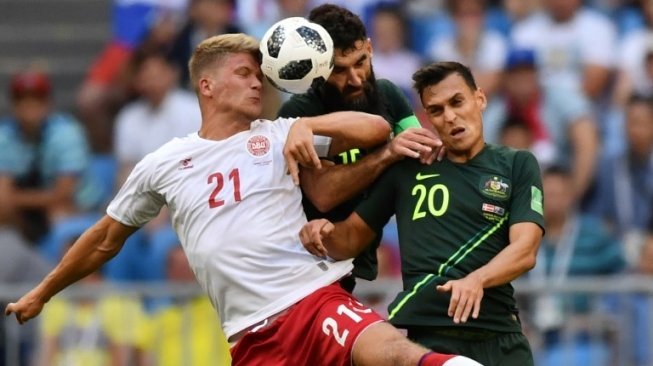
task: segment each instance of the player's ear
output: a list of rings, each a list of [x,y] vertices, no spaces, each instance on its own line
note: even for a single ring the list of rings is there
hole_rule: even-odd
[[[206,97],[210,97],[212,94],[213,86],[213,82],[212,84],[211,79],[205,77],[201,77],[198,82],[198,93]]]
[[[372,43],[370,38],[367,38],[364,45],[366,51],[371,55],[373,54],[373,50]]]
[[[484,111],[487,105],[487,98],[484,92],[481,88],[478,88],[475,92],[475,98],[480,110]]]

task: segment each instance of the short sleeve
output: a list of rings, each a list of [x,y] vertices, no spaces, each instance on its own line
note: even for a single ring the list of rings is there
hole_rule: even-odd
[[[539,166],[534,155],[527,151],[518,151],[515,155],[512,169],[513,178],[512,178],[514,190],[511,200],[510,213],[510,225],[522,222],[532,222],[544,229],[542,181]]]
[[[138,149],[139,145],[138,140],[141,136],[132,132],[130,128],[130,122],[135,119],[131,116],[135,114],[134,110],[135,106],[133,105],[128,105],[120,111],[116,119],[115,126],[114,150],[117,157],[118,161],[125,163],[126,162],[132,163],[138,160],[142,156],[140,150]]]
[[[20,171],[18,162],[21,160],[17,156],[20,152],[19,147],[17,146],[15,134],[10,126],[8,122],[0,121],[0,151],[2,152],[0,155],[0,174],[17,175]]]
[[[79,123],[75,120],[69,120],[64,123],[57,124],[57,129],[53,133],[48,143],[53,145],[52,155],[50,162],[54,162],[54,167],[51,167],[55,173],[82,173],[87,167],[90,161],[90,151],[86,137]],[[61,119],[67,117],[57,117]]]
[[[156,166],[156,162],[152,154],[148,155],[136,165],[123,185],[116,196],[109,205],[107,209],[107,214],[114,219],[128,226],[137,227],[141,227],[157,216],[161,208],[165,204],[165,200],[162,195],[158,193],[152,185],[152,181]]]
[[[327,136],[318,135],[314,135],[313,142],[316,151],[319,157],[326,157],[328,156],[332,140],[332,138]],[[283,118],[281,117],[274,121],[274,122],[277,127],[281,129],[281,133],[283,134],[283,141],[285,141],[291,126],[300,119],[298,118]]]
[[[383,232],[383,229],[393,215],[395,206],[394,202],[396,189],[394,177],[396,173],[395,165],[382,174],[372,186],[368,193],[355,209],[355,211],[367,224],[371,228],[379,235]]]
[[[590,64],[599,65],[605,67],[612,67],[615,63],[616,59],[615,51],[617,51],[616,34],[614,26],[610,23],[608,19],[597,13],[592,19],[591,17],[592,22],[588,21],[582,28],[583,36],[581,43],[581,56],[584,64]],[[595,40],[601,40],[600,46],[597,46]]]

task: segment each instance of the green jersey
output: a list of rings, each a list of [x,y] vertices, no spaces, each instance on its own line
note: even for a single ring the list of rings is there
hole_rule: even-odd
[[[452,279],[459,279],[487,263],[509,244],[509,227],[520,222],[533,222],[543,228],[542,186],[538,163],[531,153],[493,145],[486,145],[479,154],[463,165],[446,160],[427,166],[414,159],[407,159],[394,165],[377,181],[367,197],[356,209],[361,218],[379,234],[391,215],[396,213],[402,266],[403,290],[389,306],[389,320],[398,327],[423,326],[454,326],[452,318],[447,315],[451,294],[436,292],[436,286]],[[463,326],[506,332],[521,331],[512,286],[506,284],[485,289],[479,319],[469,319]]]
[[[380,109],[377,114],[385,118],[391,125],[395,134],[411,127],[421,127],[406,97],[400,89],[388,80],[378,79],[377,84],[380,100]],[[284,103],[279,112],[279,117],[304,117],[315,116],[333,112],[335,110],[328,110],[317,94],[312,89],[309,93],[298,95],[293,95],[290,100]],[[346,219],[353,211],[364,195],[363,193],[325,213],[320,212],[304,194],[303,205],[308,220],[320,218],[326,218],[332,221],[340,221]],[[377,275],[377,267],[376,250],[381,240],[379,236],[370,245],[354,262],[354,269],[353,274],[358,277],[373,281]],[[337,164],[345,164],[354,163],[368,152],[356,148],[341,153],[331,159]]]

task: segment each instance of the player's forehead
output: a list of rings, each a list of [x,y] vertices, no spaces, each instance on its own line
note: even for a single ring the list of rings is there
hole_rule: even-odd
[[[353,47],[346,49],[334,49],[334,61],[336,66],[343,67],[348,67],[352,66],[358,62],[363,58],[369,58],[370,54],[368,45],[367,40],[359,40],[355,42]]]
[[[423,99],[425,102],[425,107],[432,105],[439,105],[447,103],[451,99],[457,96],[468,97],[472,96],[473,93],[471,89],[466,83],[462,76],[457,73],[452,73],[439,82],[439,83],[428,86],[424,89],[423,95]]]

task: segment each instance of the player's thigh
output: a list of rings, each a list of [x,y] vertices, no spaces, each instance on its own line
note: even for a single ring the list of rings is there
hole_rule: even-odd
[[[395,365],[398,359],[408,365],[416,365],[422,355],[428,351],[428,350],[410,341],[401,334],[398,330],[388,323],[383,322],[371,325],[360,334],[353,345],[352,354],[352,358],[354,366],[374,366]]]

